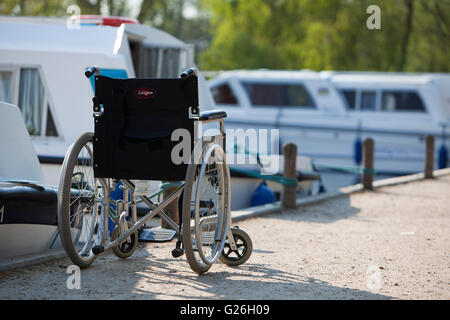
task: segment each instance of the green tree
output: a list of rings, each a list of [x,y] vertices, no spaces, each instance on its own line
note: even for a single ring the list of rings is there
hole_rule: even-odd
[[[0,13],[4,15],[13,15],[36,16],[62,16],[66,14],[66,8],[74,1],[62,0],[41,0],[43,1],[35,0],[2,0],[0,3]]]
[[[201,66],[206,69],[265,68],[322,70],[326,69],[341,70],[408,71],[432,71],[449,72],[450,36],[449,32],[450,0],[362,0],[358,1],[336,0],[205,0],[205,4],[212,13],[213,39],[211,45],[201,57]],[[365,11],[370,4],[377,4],[381,10],[381,30],[370,30],[365,26],[369,16]]]
[[[137,18],[141,22],[163,30],[185,41],[194,43],[199,49],[203,50],[210,41],[210,13],[202,8],[200,0],[143,0]],[[183,12],[188,6],[196,10],[197,14],[193,17],[186,17]]]

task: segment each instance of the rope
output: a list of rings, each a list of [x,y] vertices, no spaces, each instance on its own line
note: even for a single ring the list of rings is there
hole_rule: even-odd
[[[376,173],[375,169],[362,167],[351,167],[335,166],[322,164],[314,163],[314,166],[319,169],[327,169],[342,172],[348,173],[359,174],[376,175]]]
[[[233,148],[235,154],[240,154],[251,155],[257,157],[261,156],[260,155],[259,153],[251,152],[245,148],[242,150],[241,146],[235,144]]]
[[[167,192],[171,189],[176,187],[180,187],[182,184],[182,182],[164,182],[164,180],[160,186],[160,190],[164,191],[162,192]]]
[[[49,249],[52,249],[54,244],[55,244],[56,241],[59,235],[59,231],[58,231],[55,236],[50,245]]]
[[[158,203],[160,200],[160,196],[162,195],[166,195],[171,189],[179,187],[182,185],[182,182],[165,182],[163,180],[160,186],[160,191],[149,197],[151,198],[157,196],[158,196]]]
[[[230,167],[230,171],[233,172],[240,173],[245,175],[263,179],[266,180],[272,181],[280,184],[292,187],[297,187],[298,185],[298,180],[295,178],[290,178],[281,176],[273,175],[262,175],[254,171],[240,168]]]

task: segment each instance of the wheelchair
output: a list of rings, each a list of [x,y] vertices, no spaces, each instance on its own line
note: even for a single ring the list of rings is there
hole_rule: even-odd
[[[200,113],[198,101],[198,77],[196,69],[186,69],[179,78],[165,79],[115,79],[100,75],[100,68],[90,66],[85,73],[86,78],[95,77],[95,94],[93,101],[94,132],[83,133],[68,149],[62,166],[58,195],[58,224],[62,245],[72,262],[82,268],[88,268],[102,252],[109,249],[122,260],[130,257],[137,248],[139,232],[147,221],[157,215],[176,231],[177,241],[171,255],[176,258],[184,254],[192,270],[198,274],[206,273],[217,260],[231,266],[236,266],[245,263],[252,253],[252,241],[247,233],[237,227],[231,227],[231,181],[224,148],[226,138],[224,124],[225,112],[217,110]],[[136,183],[142,181],[179,181],[180,185],[160,202],[154,202],[148,194],[137,192]],[[212,122],[219,123],[220,134],[207,137],[199,136],[199,125]],[[178,201],[179,224],[163,211],[173,201]],[[137,199],[145,203],[151,210],[139,219],[137,213]],[[110,193],[120,182],[123,190],[123,199],[113,200]],[[180,151],[179,142],[173,138],[174,131],[184,133],[183,145],[187,147]],[[181,157],[183,161],[174,161],[174,156]]]

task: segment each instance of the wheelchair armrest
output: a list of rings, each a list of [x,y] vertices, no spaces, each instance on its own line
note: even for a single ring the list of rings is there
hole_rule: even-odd
[[[199,120],[202,121],[217,120],[222,119],[227,117],[227,115],[225,111],[219,110],[208,110],[210,111],[205,111],[200,113]]]
[[[194,68],[188,68],[190,69],[186,69],[180,76],[180,77],[182,80],[186,80],[193,76],[198,77],[198,73],[196,69]]]
[[[99,68],[95,66],[92,66],[85,70],[85,73],[84,73],[87,78],[89,78],[94,74],[100,75],[99,74],[100,71]]]

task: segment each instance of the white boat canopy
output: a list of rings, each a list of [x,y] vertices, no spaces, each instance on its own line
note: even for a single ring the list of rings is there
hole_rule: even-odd
[[[1,152],[0,163],[0,180],[19,180],[34,181],[38,182],[43,180],[40,164],[32,144],[30,137],[26,128],[20,111],[17,106],[0,101],[0,148]]]

